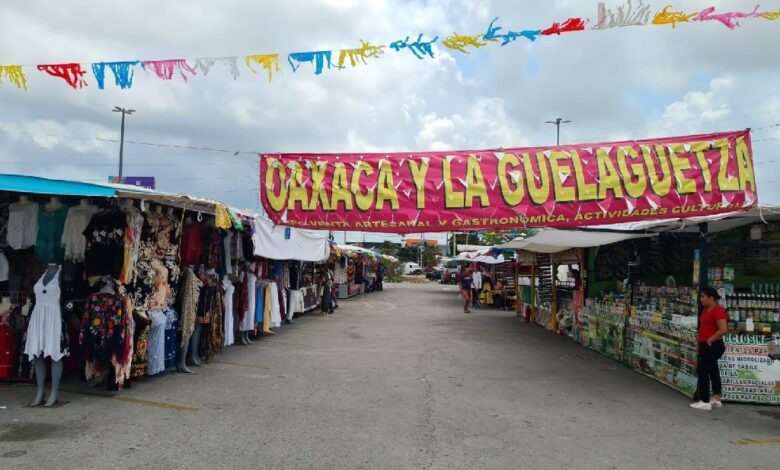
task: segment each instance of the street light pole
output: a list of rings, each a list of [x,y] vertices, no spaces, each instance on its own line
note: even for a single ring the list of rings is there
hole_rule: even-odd
[[[120,139],[119,161],[118,178],[118,182],[121,183],[123,175],[123,146],[124,142],[125,120],[125,116],[133,114],[136,110],[123,108],[115,106],[113,112],[122,112],[121,122]]]
[[[560,128],[561,124],[569,123],[573,122],[569,120],[565,120],[559,117],[554,121],[546,121],[546,123],[555,125],[556,127],[556,146],[560,146]]]

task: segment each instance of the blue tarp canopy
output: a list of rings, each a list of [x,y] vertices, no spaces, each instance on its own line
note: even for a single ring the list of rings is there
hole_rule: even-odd
[[[0,174],[0,191],[6,191],[55,195],[93,197],[114,197],[120,192],[155,193],[148,190],[134,186],[108,183],[104,184],[76,181],[51,179],[26,175]]]

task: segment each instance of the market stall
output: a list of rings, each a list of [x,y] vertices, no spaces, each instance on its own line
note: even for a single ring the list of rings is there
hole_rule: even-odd
[[[317,252],[310,245],[302,246],[299,241],[314,234],[286,228],[287,235],[266,237],[264,221],[214,201],[121,185],[78,182],[14,175],[0,175],[0,358],[0,380],[22,380],[49,375],[46,358],[51,361],[51,374],[82,373],[93,386],[101,384],[115,391],[135,380],[173,368],[180,372],[190,372],[189,367],[201,365],[235,342],[247,344],[292,318],[288,290],[299,280],[300,254]],[[283,251],[294,261],[270,258]],[[321,252],[327,244],[327,233],[317,243]],[[57,395],[54,389],[46,405],[56,402]],[[286,248],[285,243],[298,243],[295,249]]]

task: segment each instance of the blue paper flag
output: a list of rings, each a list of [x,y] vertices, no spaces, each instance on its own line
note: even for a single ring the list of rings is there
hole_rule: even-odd
[[[410,39],[408,36],[403,40],[397,40],[391,43],[390,46],[393,50],[398,51],[405,48],[410,50],[417,58],[422,60],[426,55],[432,58],[435,56],[431,46],[438,40],[438,36],[434,37],[431,41],[422,41],[423,34],[419,34],[417,39],[414,43],[409,43]]]
[[[98,84],[99,89],[104,89],[105,83],[105,67],[108,66],[114,75],[116,85],[123,89],[127,89],[132,87],[133,75],[133,71],[132,67],[140,63],[139,61],[127,61],[123,62],[101,62],[92,64],[92,70]]]
[[[331,69],[331,51],[315,51],[311,52],[304,52],[292,53],[288,55],[288,60],[294,73],[296,72],[301,63],[308,62],[315,65],[315,74],[321,74],[325,65],[325,61],[327,61],[327,68]]]
[[[507,31],[506,33],[500,34],[498,33],[504,28],[500,26],[494,26],[495,22],[500,18],[496,17],[490,24],[486,32],[483,36],[483,40],[503,40],[500,46],[504,46],[514,41],[519,38],[524,37],[532,42],[536,40],[537,37],[541,35],[542,30]]]

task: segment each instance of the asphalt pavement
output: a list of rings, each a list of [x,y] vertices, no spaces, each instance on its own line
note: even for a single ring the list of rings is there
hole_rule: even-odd
[[[32,385],[0,385],[0,469],[210,468],[425,469],[704,469],[764,469],[780,467],[780,408],[729,405],[707,413],[689,409],[686,397],[621,365],[500,310],[476,310],[464,315],[455,287],[432,284],[387,284],[386,291],[343,301],[335,314],[324,318],[309,314],[248,346],[233,346],[193,375],[168,373],[138,381],[133,388],[116,394],[90,389],[72,376],[63,386],[62,399],[69,402],[56,409],[24,408],[35,394]]]

